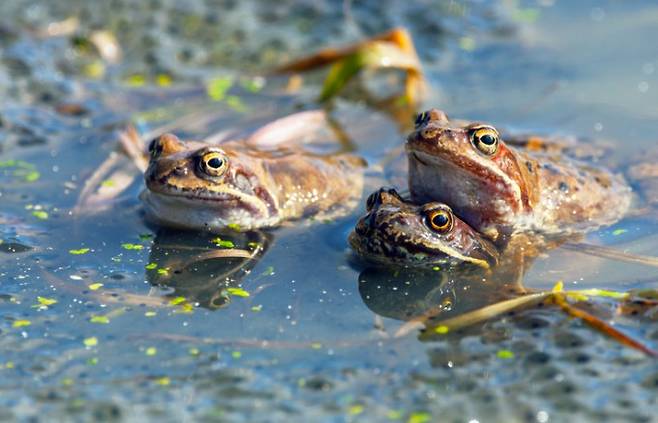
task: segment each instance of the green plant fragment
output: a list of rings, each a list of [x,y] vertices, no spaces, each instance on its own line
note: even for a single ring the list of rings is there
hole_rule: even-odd
[[[110,319],[106,316],[92,316],[89,321],[92,323],[104,324],[108,324],[110,323]]]
[[[18,319],[13,322],[12,327],[17,328],[29,326],[32,324],[30,320],[24,319]]]
[[[240,98],[241,97],[231,95],[226,97],[226,104],[232,109],[240,113],[244,113],[248,110],[247,106],[244,103]]]
[[[230,77],[218,77],[210,80],[206,85],[206,92],[209,98],[214,101],[220,101],[224,99],[226,95],[226,93],[231,87],[233,83]]]
[[[80,255],[87,254],[90,250],[90,248],[81,248],[79,249],[73,249],[69,250],[69,254],[74,255]]]
[[[38,295],[37,300],[40,305],[46,306],[49,306],[57,303],[57,300],[49,298],[39,296]]]
[[[126,250],[141,250],[145,247],[143,245],[139,244],[128,243],[124,243],[120,245],[122,246],[121,247]]]
[[[34,210],[33,212],[32,210],[32,215],[38,219],[43,220],[44,220],[48,219],[49,215],[46,211],[40,210]]]
[[[346,85],[348,81],[356,75],[365,65],[366,58],[363,53],[357,51],[332,65],[328,74],[324,82],[320,96],[320,101],[325,101],[336,96],[339,91]]]
[[[37,181],[40,177],[40,173],[38,171],[34,170],[26,173],[23,177],[23,179],[27,182],[33,182]]]
[[[247,291],[241,288],[235,287],[229,287],[231,288],[227,288],[227,292],[231,295],[241,297],[248,297],[251,295]]]
[[[348,409],[348,414],[351,415],[358,415],[364,412],[364,406],[360,404],[353,404],[355,405],[351,405]]]
[[[499,350],[496,355],[497,355],[498,358],[503,359],[512,359],[516,356],[515,355],[512,351],[503,349],[504,350]]]
[[[98,339],[95,337],[88,337],[83,340],[83,344],[87,347],[91,347],[99,345],[98,344]]]
[[[180,297],[176,297],[170,300],[169,303],[171,305],[178,305],[183,303],[187,301],[185,297],[179,296]]]
[[[217,237],[213,239],[210,241],[216,245],[216,246],[224,248],[233,248],[236,246],[235,245],[232,241],[228,240],[222,240],[221,238]]]
[[[431,416],[429,413],[425,412],[412,412],[407,421],[407,423],[426,423],[431,421]]]

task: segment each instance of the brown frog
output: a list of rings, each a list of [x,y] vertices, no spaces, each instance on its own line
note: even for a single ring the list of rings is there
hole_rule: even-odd
[[[419,115],[415,123],[415,130],[407,137],[406,148],[409,165],[409,187],[413,200],[418,202],[439,201],[449,204],[461,218],[478,231],[500,245],[508,241],[511,234],[525,232],[562,235],[583,232],[614,223],[626,213],[631,203],[631,190],[623,178],[599,167],[547,150],[522,149],[505,144],[495,127],[487,124],[451,120],[440,110],[433,109]]]
[[[306,217],[329,218],[339,215],[353,207],[361,195],[365,162],[359,157],[349,154],[322,155],[309,152],[298,146],[263,142],[228,141],[216,146],[194,141],[183,142],[171,134],[164,134],[150,143],[150,160],[145,174],[146,190],[141,194],[148,218],[168,226],[216,231],[234,223],[244,229],[276,226],[284,221]]]
[[[393,189],[382,188],[369,196],[366,206],[367,213],[357,223],[354,230],[349,237],[349,242],[356,253],[370,261],[388,264],[392,263],[413,266],[434,266],[438,264],[460,264],[465,263],[487,269],[498,262],[498,252],[494,245],[457,217],[447,205],[435,202],[431,202],[423,205],[416,205],[405,200]]]

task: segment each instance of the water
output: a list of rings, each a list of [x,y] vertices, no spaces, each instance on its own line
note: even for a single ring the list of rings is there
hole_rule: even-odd
[[[425,106],[439,106],[453,116],[489,121],[514,130],[575,135],[606,140],[614,146],[613,162],[636,156],[655,143],[658,48],[655,44],[658,8],[649,2],[456,2],[404,4],[400,2],[287,2],[277,6],[255,2],[150,1],[139,7],[118,1],[102,7],[81,2],[11,2],[2,5],[0,82],[3,98],[0,146],[0,317],[0,415],[2,419],[120,420],[125,419],[272,421],[282,419],[333,421],[473,421],[654,420],[657,413],[658,364],[551,307],[541,307],[486,322],[459,334],[426,339],[415,330],[396,338],[405,317],[449,300],[453,309],[476,307],[487,292],[444,289],[421,283],[370,277],[350,255],[345,240],[360,211],[328,223],[292,225],[258,234],[228,235],[240,247],[254,241],[268,248],[241,270],[241,260],[177,264],[174,260],[208,251],[213,237],[161,229],[144,223],[137,195],[142,185],[138,177],[111,208],[94,214],[70,216],[85,181],[115,148],[114,128],[135,117],[143,130],[181,114],[212,107],[218,115],[210,124],[178,131],[180,135],[201,137],[228,128],[244,133],[271,119],[312,106],[320,75],[294,96],[280,94],[281,79],[267,79],[264,88],[254,94],[236,84],[229,93],[240,97],[240,105],[209,101],[202,81],[253,73],[332,41],[343,42],[403,24],[411,30],[433,89]],[[537,259],[523,280],[528,289],[549,289],[560,279],[570,288],[657,289],[658,270],[556,249]],[[370,163],[377,164],[404,136],[390,117],[351,99],[338,100],[333,114]],[[651,218],[630,218],[588,236],[587,240],[646,255],[655,252],[657,227]],[[100,28],[116,32],[124,52],[124,60],[98,73],[98,55],[72,48],[72,40]],[[654,315],[609,317],[625,332],[656,348],[658,339]],[[82,26],[72,35],[44,38],[37,31],[68,16],[78,9]],[[61,103],[82,104],[83,115],[57,113]],[[369,191],[385,182],[374,166],[367,177]],[[613,302],[596,300],[598,308],[612,312]]]

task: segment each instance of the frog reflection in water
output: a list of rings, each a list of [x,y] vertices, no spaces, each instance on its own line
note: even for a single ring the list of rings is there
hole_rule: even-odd
[[[247,231],[241,232],[226,230],[219,234],[200,234],[196,232],[180,231],[163,228],[158,231],[149,256],[149,263],[155,263],[157,267],[146,270],[146,277],[152,285],[171,289],[170,298],[184,298],[188,302],[197,304],[201,307],[213,310],[224,307],[230,303],[231,299],[230,289],[240,287],[243,280],[251,271],[270,246],[272,240],[271,234],[259,231]],[[258,288],[248,285],[244,290],[253,292]],[[232,248],[217,247],[220,243]]]
[[[449,204],[456,213],[476,230],[500,245],[504,245],[512,235],[521,232],[564,235],[592,230],[604,225],[612,224],[623,216],[630,206],[631,190],[622,178],[598,167],[551,151],[516,148],[505,144],[495,127],[485,124],[449,120],[443,111],[433,109],[418,116],[415,130],[407,137],[406,148],[409,165],[409,187],[413,200],[418,202],[439,201]]]
[[[170,133],[153,140],[149,148],[150,160],[145,174],[146,188],[141,197],[148,219],[167,226],[216,231],[233,224],[245,229],[276,226],[287,220],[299,219],[304,217],[329,218],[339,215],[354,207],[361,194],[365,162],[359,157],[349,154],[317,154],[292,143],[268,143],[267,137],[258,137],[237,141],[228,141],[216,146],[191,141],[183,142]],[[280,126],[305,117],[300,113],[281,120]]]

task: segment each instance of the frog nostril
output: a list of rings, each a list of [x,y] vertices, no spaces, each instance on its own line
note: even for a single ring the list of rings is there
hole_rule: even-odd
[[[436,137],[438,133],[438,129],[433,127],[426,127],[420,131],[421,138],[425,140],[431,140],[435,138],[437,138]]]
[[[187,167],[181,166],[177,166],[176,168],[175,166],[174,173],[178,176],[185,176],[188,174],[188,170]]]

